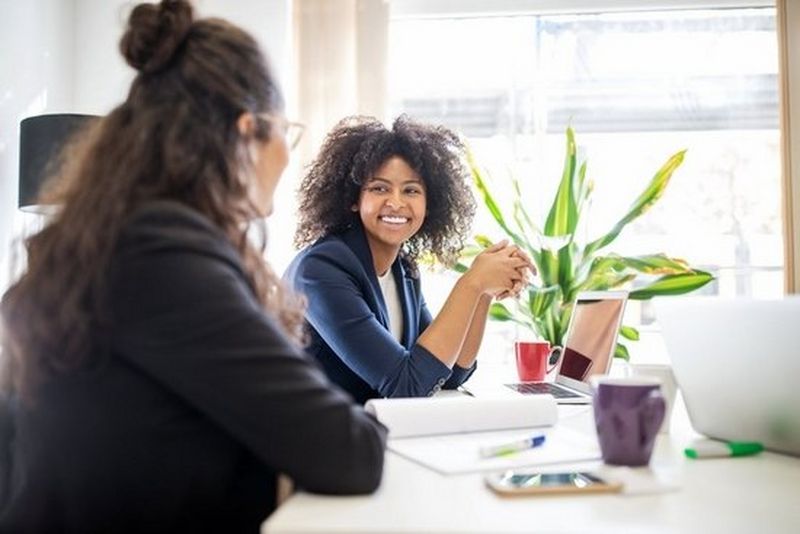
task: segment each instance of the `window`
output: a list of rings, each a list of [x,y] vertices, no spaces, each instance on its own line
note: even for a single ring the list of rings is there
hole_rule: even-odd
[[[480,160],[493,172],[495,187],[502,198],[507,168],[520,179],[532,212],[542,221],[553,198],[563,161],[565,127],[570,123],[575,130],[580,155],[588,160],[587,177],[596,183],[586,237],[598,237],[613,225],[669,155],[688,148],[686,159],[655,208],[629,226],[609,249],[623,254],[668,253],[714,273],[718,279],[700,292],[725,296],[777,296],[783,293],[783,254],[780,197],[780,159],[775,8],[751,8],[677,10],[558,15],[395,17],[390,23],[390,102],[392,116],[405,112],[420,119],[444,124],[468,136]],[[642,327],[643,341],[630,347],[638,362],[649,348],[663,353],[650,304],[630,302],[625,322]],[[475,231],[499,237],[500,233],[480,203]],[[430,281],[424,285],[433,309],[447,294],[433,294]],[[511,339],[517,334],[496,329],[497,334]]]

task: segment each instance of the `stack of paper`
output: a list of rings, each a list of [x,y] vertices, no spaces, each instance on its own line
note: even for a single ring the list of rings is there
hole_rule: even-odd
[[[369,401],[365,407],[390,429],[389,450],[443,474],[451,474],[500,470],[515,467],[531,467],[600,459],[600,452],[596,440],[564,427],[556,427],[557,411],[555,400],[549,394],[498,399],[452,398],[436,399],[381,399]],[[484,458],[479,454],[481,448],[517,441],[536,435],[545,435],[544,443],[540,446],[503,456]]]

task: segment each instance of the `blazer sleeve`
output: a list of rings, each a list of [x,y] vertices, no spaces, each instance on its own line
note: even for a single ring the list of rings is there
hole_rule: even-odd
[[[210,235],[208,229],[179,218],[159,221],[158,228],[136,225],[123,236],[122,251],[114,265],[113,306],[116,327],[111,336],[112,350],[183,399],[239,441],[270,468],[290,475],[299,485],[311,491],[336,494],[372,492],[381,479],[386,429],[327,379],[321,369],[287,341],[274,319],[263,311],[249,287],[234,251],[220,235]]]
[[[455,363],[452,369],[452,373],[443,386],[443,389],[455,389],[467,381],[474,372],[477,366],[477,360],[470,368],[464,368]],[[418,284],[417,289],[419,295],[420,303],[419,333],[422,334],[432,321],[432,317]]]
[[[419,326],[418,330],[420,335],[428,328],[432,321],[432,316],[428,308],[425,300],[421,290],[421,286],[418,281],[415,285],[416,290],[419,296],[420,307],[419,322]]]
[[[400,344],[378,320],[366,301],[358,280],[342,262],[329,253],[324,254],[313,251],[304,257],[293,273],[294,284],[297,290],[306,295],[309,303],[306,315],[308,321],[337,356],[358,376],[384,397],[411,397],[431,395],[441,389],[451,375],[451,369],[423,347],[415,343],[409,350]],[[430,322],[430,315],[425,308],[427,319],[421,318],[420,322]]]

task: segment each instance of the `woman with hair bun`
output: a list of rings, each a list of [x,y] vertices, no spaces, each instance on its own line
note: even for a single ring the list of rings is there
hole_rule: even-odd
[[[129,64],[138,71],[126,99],[68,150],[62,174],[46,195],[59,209],[40,232],[27,239],[28,269],[2,298],[3,355],[2,409],[0,415],[0,531],[5,532],[254,532],[276,505],[276,475],[284,472],[305,490],[338,495],[373,492],[381,479],[386,429],[337,389],[300,349],[301,306],[262,259],[263,248],[248,239],[249,228],[272,212],[272,194],[288,159],[294,125],[284,117],[281,93],[254,39],[237,27],[219,19],[194,19],[189,2],[164,0],[159,4],[138,4],[132,11],[119,48]]]
[[[401,115],[388,130],[376,118],[352,117],[341,121],[328,136],[300,187],[300,217],[295,244],[306,248],[295,258],[284,276],[308,299],[307,321],[311,340],[306,351],[320,361],[331,379],[362,403],[371,398],[424,396],[461,385],[474,370],[491,300],[519,293],[534,265],[518,247],[500,241],[477,256],[469,270],[459,279],[436,318],[432,317],[422,296],[416,262],[422,253],[432,255],[445,264],[452,264],[461,249],[474,213],[474,201],[468,186],[468,173],[463,164],[463,147],[457,136],[448,129],[421,124]]]

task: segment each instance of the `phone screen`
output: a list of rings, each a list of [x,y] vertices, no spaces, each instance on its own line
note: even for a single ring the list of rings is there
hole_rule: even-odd
[[[606,483],[590,473],[581,472],[559,473],[524,473],[508,472],[501,476],[497,483],[512,488],[540,488],[563,487],[586,488],[593,485]]]

